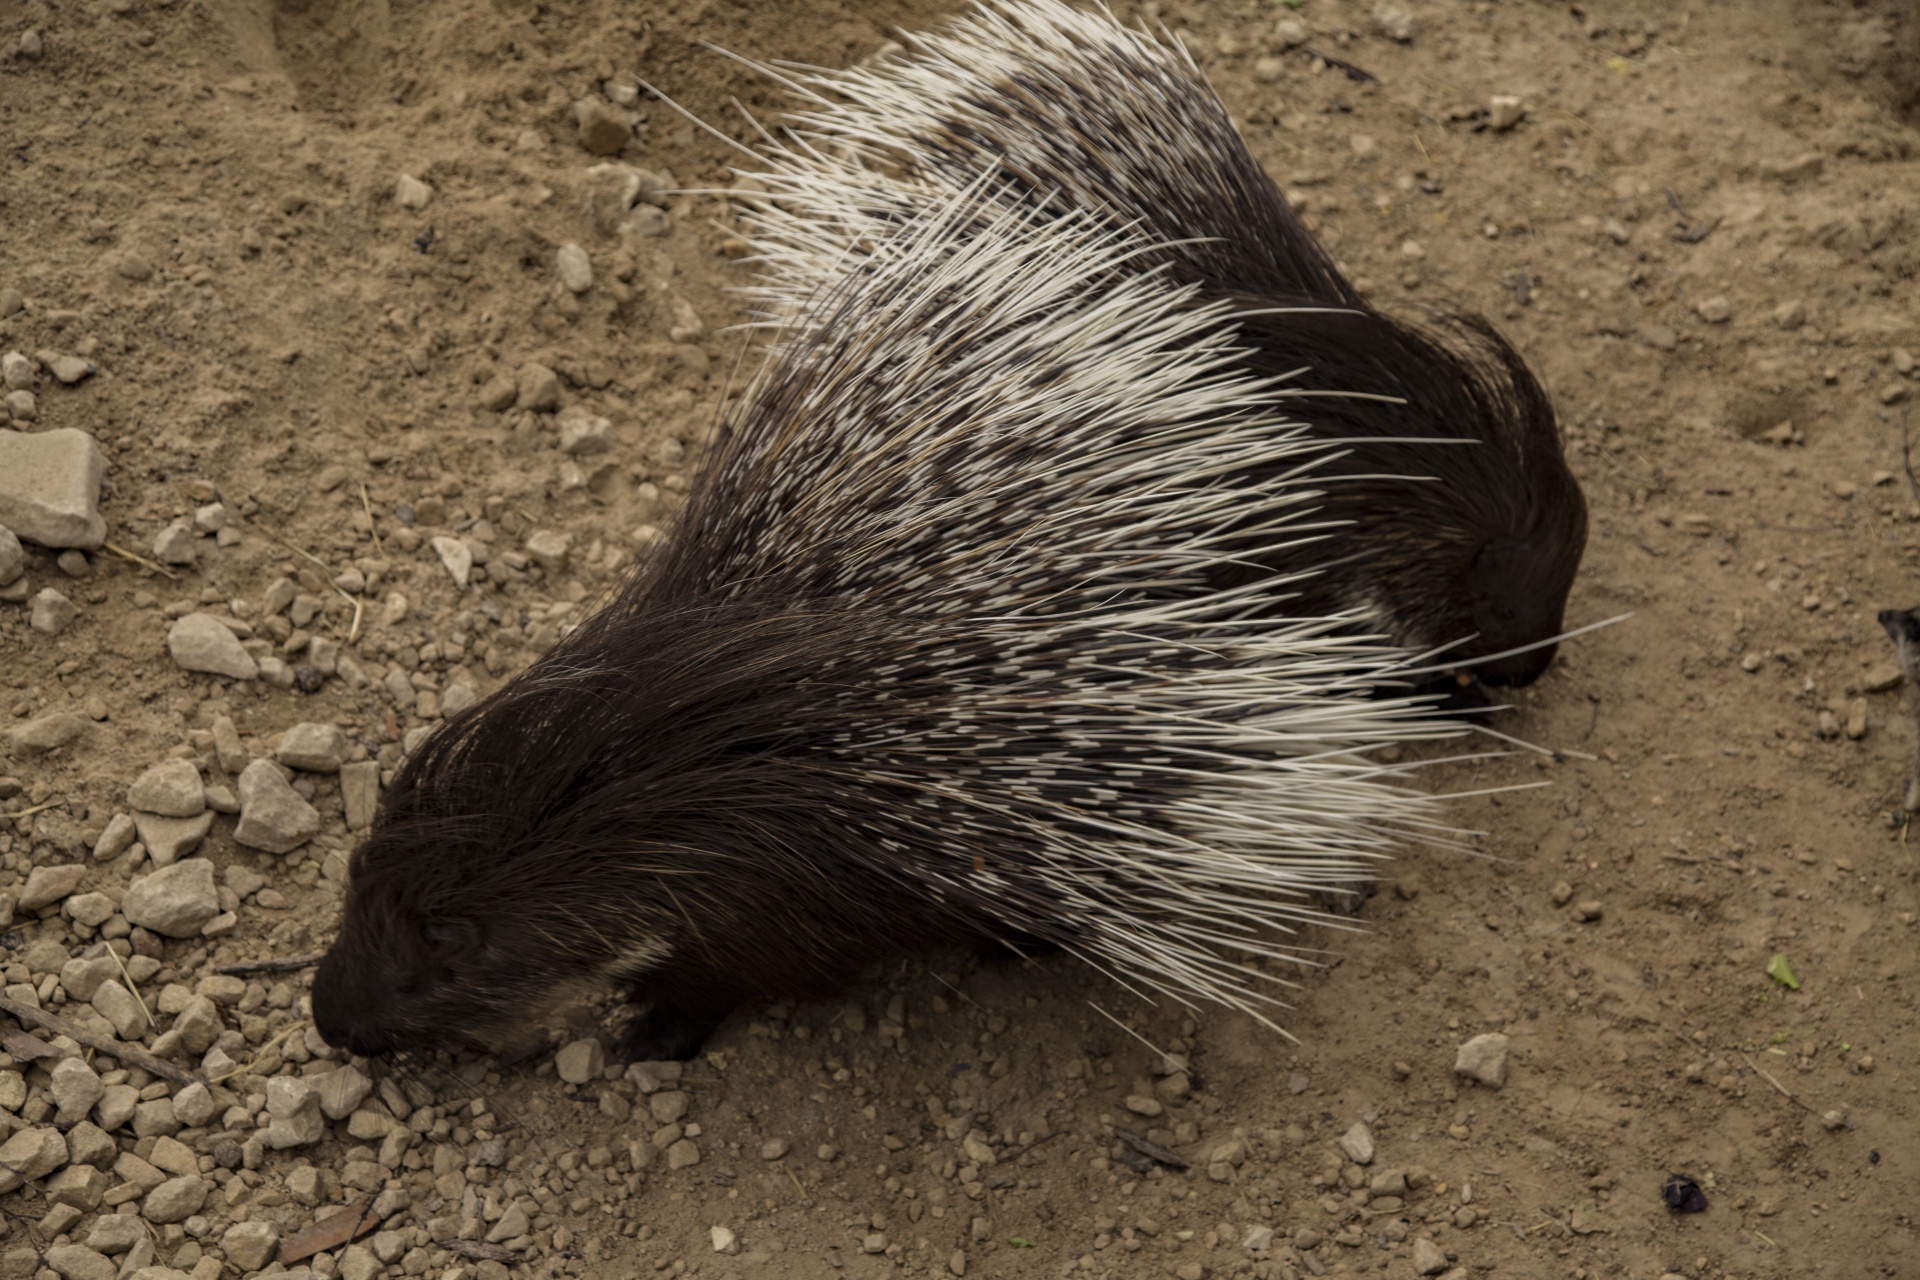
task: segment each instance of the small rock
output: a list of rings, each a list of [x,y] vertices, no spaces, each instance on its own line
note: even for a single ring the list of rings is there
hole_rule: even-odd
[[[223,503],[216,502],[196,508],[193,518],[193,524],[196,532],[205,535],[216,535],[229,525],[229,511]]]
[[[684,1117],[688,1109],[689,1095],[681,1090],[663,1090],[652,1094],[648,1101],[650,1111],[656,1123],[663,1126],[676,1123]]]
[[[56,379],[64,385],[74,385],[98,372],[98,366],[92,362],[76,356],[57,356],[46,363]]]
[[[700,1162],[701,1154],[697,1144],[689,1139],[682,1138],[668,1146],[666,1153],[669,1170],[677,1170],[693,1166]]]
[[[524,544],[526,553],[550,575],[558,575],[566,571],[572,541],[566,533],[549,530],[537,530],[528,536]]]
[[[7,730],[6,736],[12,750],[16,755],[29,756],[45,754],[69,745],[82,736],[91,723],[82,716],[69,713],[55,713],[31,720]]]
[[[186,670],[221,675],[248,681],[259,674],[259,666],[230,629],[213,616],[197,612],[187,614],[173,623],[168,635],[169,652],[176,664]]]
[[[291,852],[320,832],[321,820],[318,811],[295,791],[274,763],[256,759],[243,770],[237,782],[237,791],[242,814],[234,829],[234,841],[248,847],[278,854]]]
[[[1133,1094],[1124,1098],[1124,1105],[1129,1112],[1148,1118],[1160,1116],[1164,1111],[1163,1105],[1155,1098],[1148,1094]]]
[[[472,684],[464,681],[456,681],[449,684],[442,696],[442,716],[450,717],[470,708],[480,699]]]
[[[531,1223],[526,1209],[516,1204],[508,1208],[489,1230],[485,1238],[487,1242],[496,1244],[526,1235],[531,1231]]]
[[[223,715],[214,716],[211,729],[216,758],[222,770],[231,774],[238,774],[250,759],[234,723],[230,717]]]
[[[68,1128],[86,1118],[104,1094],[106,1087],[92,1067],[81,1058],[68,1058],[57,1063],[52,1070],[48,1091],[58,1109],[54,1122],[57,1127]]]
[[[1859,740],[1865,736],[1868,728],[1868,704],[1865,698],[1855,698],[1850,701],[1844,731],[1848,739]]]
[[[145,1225],[135,1215],[106,1215],[96,1219],[86,1238],[88,1247],[110,1255],[123,1254],[148,1238]]]
[[[97,507],[105,461],[92,435],[71,427],[31,433],[0,430],[0,523],[21,538],[55,549],[74,547],[92,551],[104,543],[106,527]]]
[[[1355,1164],[1366,1165],[1372,1162],[1375,1152],[1375,1146],[1370,1130],[1364,1122],[1357,1122],[1339,1138],[1339,1144],[1342,1150]]]
[[[1453,1069],[1455,1074],[1472,1078],[1492,1087],[1499,1087],[1504,1084],[1511,1041],[1507,1035],[1499,1033],[1487,1033],[1472,1038],[1459,1047]]]
[[[245,1273],[253,1272],[265,1266],[277,1247],[279,1238],[276,1228],[269,1222],[253,1220],[234,1224],[221,1237],[220,1245],[228,1261]]]
[[[20,891],[18,906],[21,910],[34,911],[62,900],[74,892],[85,873],[85,866],[78,864],[46,865],[34,867]]]
[[[156,537],[152,549],[153,557],[162,563],[179,566],[189,566],[194,564],[197,550],[194,531],[188,521],[177,520],[163,528]]]
[[[1498,132],[1510,131],[1523,121],[1527,113],[1527,106],[1521,97],[1509,95],[1493,95],[1489,100],[1488,126]]]
[[[79,1245],[54,1245],[46,1250],[46,1264],[64,1280],[115,1280],[119,1270],[109,1258],[91,1248]]]
[[[195,936],[220,910],[213,865],[205,859],[188,859],[133,880],[122,901],[122,914],[132,923],[169,937],[182,938]]]
[[[326,1135],[326,1119],[322,1111],[320,1090],[310,1080],[277,1075],[267,1081],[267,1108],[270,1120],[267,1132],[267,1143],[277,1150],[313,1144]]]
[[[759,1150],[760,1157],[767,1161],[776,1161],[785,1157],[790,1151],[790,1144],[787,1140],[777,1138],[764,1141]]]
[[[722,1254],[736,1254],[738,1250],[736,1234],[729,1227],[717,1225],[710,1228],[710,1238],[713,1251]]]
[[[1412,1249],[1412,1263],[1417,1274],[1423,1276],[1436,1275],[1446,1270],[1449,1264],[1446,1252],[1428,1238],[1420,1237],[1414,1241]]]
[[[1789,183],[1805,181],[1820,176],[1824,169],[1824,158],[1819,152],[1807,152],[1793,158],[1781,161],[1762,161],[1758,167],[1761,177]]]
[[[431,545],[457,587],[465,588],[469,584],[473,561],[471,549],[459,538],[447,536],[435,536],[431,541]]]
[[[142,1215],[148,1222],[161,1225],[181,1222],[200,1211],[205,1204],[210,1189],[209,1184],[197,1176],[184,1176],[168,1179],[150,1192],[142,1205]]]
[[[1273,1227],[1259,1225],[1251,1228],[1243,1243],[1243,1248],[1254,1251],[1266,1251],[1271,1249],[1275,1234]]]
[[[1575,919],[1584,923],[1595,923],[1602,919],[1604,914],[1604,904],[1598,900],[1588,899],[1576,903],[1573,909]]]
[[[280,763],[292,768],[318,773],[337,773],[346,762],[352,747],[341,731],[332,724],[304,722],[287,729],[274,756]]]
[[[186,818],[197,816],[205,809],[205,787],[198,769],[191,761],[175,759],[154,765],[145,770],[128,790],[128,802],[134,809],[167,817]]]
[[[46,1127],[33,1127],[19,1130],[0,1147],[0,1194],[13,1191],[25,1183],[44,1177],[67,1163],[70,1157],[66,1140],[57,1129]]]
[[[121,1040],[136,1041],[144,1037],[150,1028],[150,1023],[142,1004],[118,980],[110,979],[100,985],[90,1002],[93,1008],[110,1022]]]
[[[29,619],[29,625],[34,631],[51,636],[59,635],[74,621],[78,614],[77,607],[62,593],[52,588],[44,588],[32,597]]]
[[[1799,329],[1804,325],[1807,317],[1807,310],[1803,301],[1791,300],[1776,307],[1771,314],[1771,320],[1779,329],[1791,331]]]
[[[179,1122],[190,1127],[202,1127],[208,1124],[217,1112],[217,1107],[209,1087],[197,1080],[182,1088],[173,1100],[174,1115]]]
[[[504,375],[497,375],[482,385],[477,398],[482,408],[494,412],[500,412],[512,407],[518,395],[518,388],[513,379]]]
[[[1728,322],[1734,310],[1729,299],[1724,295],[1716,295],[1697,304],[1696,311],[1700,318],[1708,323],[1719,324]]]
[[[373,1081],[355,1066],[348,1064],[317,1077],[315,1082],[319,1091],[322,1112],[330,1119],[343,1119],[353,1114],[373,1091]]]
[[[590,413],[580,406],[574,406],[561,413],[557,419],[560,435],[560,446],[563,452],[573,457],[590,457],[608,452],[614,445],[612,425],[607,418]]]
[[[605,1067],[605,1049],[596,1038],[571,1042],[556,1052],[555,1063],[556,1071],[563,1081],[573,1084],[581,1084],[600,1079]]]
[[[1411,8],[1397,0],[1380,0],[1373,9],[1371,16],[1377,32],[1399,43],[1409,43],[1414,39],[1418,28],[1417,17]]]
[[[364,761],[341,766],[340,783],[347,826],[351,830],[360,831],[370,827],[377,806],[379,787],[379,767],[377,761]]]
[[[102,983],[117,976],[120,968],[113,957],[104,955],[93,959],[77,958],[68,960],[60,971],[60,984],[71,1000],[90,1001]]]
[[[433,189],[423,181],[403,173],[396,181],[393,192],[394,203],[403,208],[417,210],[425,208],[433,196]]]
[[[209,810],[193,818],[171,818],[137,811],[132,817],[141,841],[156,868],[171,866],[197,849],[211,829],[214,814]]]
[[[20,351],[9,351],[0,357],[0,379],[8,390],[31,390],[37,382],[37,363]]]
[[[631,128],[623,114],[610,104],[597,99],[588,99],[579,111],[578,134],[581,145],[592,154],[603,156],[618,154],[632,138]]]
[[[561,246],[556,255],[556,265],[559,278],[563,286],[574,295],[585,294],[593,285],[593,273],[590,260],[584,249],[576,243],[569,242]]]
[[[0,526],[0,588],[9,585],[21,577],[25,570],[25,553],[18,538],[10,529]]]
[[[1563,880],[1555,883],[1550,892],[1550,899],[1556,907],[1563,907],[1571,900],[1574,890],[1570,883]]]
[[[526,365],[520,370],[515,407],[523,411],[550,412],[558,409],[560,402],[560,388],[558,375],[548,366],[535,363]]]

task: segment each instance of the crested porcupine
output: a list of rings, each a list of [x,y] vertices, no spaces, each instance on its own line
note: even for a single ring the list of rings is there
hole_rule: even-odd
[[[1339,529],[1337,545],[1297,543],[1223,564],[1210,587],[1317,569],[1274,607],[1310,616],[1355,609],[1408,648],[1448,647],[1447,658],[1491,684],[1529,684],[1549,666],[1587,534],[1584,498],[1566,463],[1551,402],[1518,353],[1483,319],[1433,308],[1417,321],[1377,311],[1347,282],[1249,151],[1225,108],[1182,48],[1053,0],[995,0],[935,35],[907,36],[908,52],[856,70],[796,72],[808,105],[790,115],[789,143],[762,146],[763,170],[744,170],[772,193],[748,218],[767,273],[760,292],[790,310],[879,233],[989,173],[1009,200],[1037,209],[1094,211],[1115,225],[1140,226],[1158,244],[1132,259],[1129,270],[1162,270],[1225,308],[1245,347],[1240,369],[1314,395],[1289,407],[1317,438],[1349,444],[1316,474],[1329,490],[1320,516]]]
[[[1448,732],[1413,700],[1373,696],[1415,661],[1405,651],[1353,637],[1337,620],[1262,616],[1269,581],[1211,591],[1229,528],[1261,528],[1273,546],[1293,539],[1326,448],[1286,422],[1287,393],[1248,377],[1221,303],[1126,263],[1149,242],[1081,215],[1039,216],[978,185],[891,236],[788,329],[727,420],[678,520],[614,600],[486,700],[445,722],[405,760],[351,866],[339,934],[315,977],[312,1014],[328,1042],[371,1055],[514,1035],[561,989],[611,981],[638,1006],[625,1046],[637,1058],[688,1056],[742,999],[825,997],[880,962],[960,947],[1066,950],[1137,986],[1262,1013],[1272,1005],[1257,959],[1286,957],[1270,930],[1312,915],[1306,893],[1351,880],[1402,837],[1439,837],[1434,804],[1366,749]]]

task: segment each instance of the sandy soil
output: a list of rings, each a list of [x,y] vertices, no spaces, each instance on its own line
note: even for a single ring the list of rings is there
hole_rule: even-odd
[[[1633,618],[1575,641],[1500,727],[1554,750],[1435,769],[1437,790],[1545,786],[1460,801],[1488,857],[1411,852],[1351,933],[1311,938],[1336,954],[1297,991],[1290,1045],[1237,1017],[1145,1009],[1070,965],[901,973],[833,1008],[745,1010],[676,1084],[646,1073],[569,1086],[543,1066],[474,1060],[385,1105],[446,1121],[387,1165],[341,1120],[324,1142],[228,1170],[200,1222],[155,1229],[157,1263],[215,1271],[227,1221],[265,1219],[284,1237],[383,1178],[410,1191],[385,1243],[322,1254],[322,1272],[430,1275],[942,1275],[1838,1278],[1914,1275],[1920,1144],[1919,865],[1898,805],[1915,735],[1875,609],[1913,604],[1920,495],[1901,453],[1920,335],[1920,25],[1901,3],[1415,3],[1412,41],[1392,40],[1362,3],[1159,5],[1203,63],[1259,153],[1363,287],[1393,304],[1447,296],[1493,315],[1539,370],[1557,401],[1595,522],[1569,621]],[[20,720],[73,709],[97,726],[53,756],[10,760],[1,884],[37,863],[86,861],[86,888],[123,889],[134,868],[85,857],[138,773],[173,752],[219,769],[208,731],[225,714],[259,755],[294,722],[330,721],[385,764],[455,685],[493,688],[621,570],[682,493],[741,341],[723,201],[676,195],[650,226],[619,231],[575,129],[572,102],[634,73],[737,135],[730,99],[771,115],[780,95],[701,45],[840,66],[949,11],[937,4],[802,0],[788,4],[307,0],[15,0],[0,8],[0,281],[27,304],[0,322],[0,349],[83,355],[100,371],[72,387],[40,378],[35,429],[83,426],[108,452],[108,541],[146,557],[162,527],[218,497],[234,531],[164,577],[103,551],[73,579],[31,547],[30,585],[64,590],[80,616],[54,638],[0,604],[0,705]],[[335,782],[306,777],[325,829],[286,859],[238,848],[223,817],[200,852],[265,873],[228,934],[167,947],[152,987],[325,943],[349,840]],[[393,667],[425,700],[329,678],[317,693],[183,674],[166,655],[167,607],[232,608],[278,647],[262,596],[283,575],[325,607],[302,631],[334,639],[376,681]],[[627,161],[689,188],[728,180],[725,149],[643,94]],[[612,421],[612,452],[569,458],[550,414],[486,408],[533,362],[558,371],[560,400]],[[234,1099],[319,1066],[267,978]],[[4,1271],[43,1268],[45,1199],[10,1195]],[[1512,1037],[1509,1075],[1497,1091],[1453,1074],[1456,1047],[1488,1031]],[[459,591],[426,539],[480,542],[495,574]],[[55,906],[16,918],[6,946],[89,941]],[[1112,1125],[1172,1148],[1193,1167],[1133,1169]],[[576,296],[555,278],[560,245],[584,246],[595,282]],[[1707,1209],[1678,1215],[1661,1196],[1669,1174],[1698,1180]],[[571,537],[565,565],[521,553],[537,530]],[[1355,1124],[1371,1133],[1370,1165],[1341,1149]],[[403,173],[427,185],[423,208],[395,202]],[[499,1168],[477,1154],[497,1127],[511,1154]],[[1513,128],[1492,128],[1504,94],[1525,108]],[[1291,41],[1371,74],[1357,81]],[[1800,989],[1768,977],[1784,954]]]

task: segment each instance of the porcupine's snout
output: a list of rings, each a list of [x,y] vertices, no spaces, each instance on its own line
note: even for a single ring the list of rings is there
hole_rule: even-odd
[[[1562,632],[1565,607],[1584,544],[1584,515],[1573,530],[1558,522],[1528,535],[1500,537],[1488,543],[1474,558],[1467,575],[1468,605],[1476,638],[1469,653],[1503,654],[1518,648],[1525,651],[1466,665],[1487,686],[1525,686],[1537,680],[1549,667],[1558,649],[1552,639]]]

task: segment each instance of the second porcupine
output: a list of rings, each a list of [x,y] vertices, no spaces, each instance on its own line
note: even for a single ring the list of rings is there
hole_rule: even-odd
[[[1280,377],[1304,397],[1288,407],[1319,439],[1352,441],[1345,456],[1320,469],[1326,521],[1344,528],[1338,546],[1292,544],[1222,568],[1214,586],[1317,569],[1280,608],[1311,614],[1354,609],[1409,648],[1448,646],[1445,659],[1495,685],[1531,683],[1549,666],[1587,534],[1584,497],[1564,458],[1552,404],[1520,355],[1483,319],[1433,308],[1421,322],[1390,316],[1371,306],[1342,275],[1251,154],[1218,98],[1182,48],[1053,0],[997,0],[937,34],[908,36],[910,51],[855,70],[803,72],[795,83],[813,101],[791,117],[802,141],[762,148],[771,168],[751,174],[775,194],[749,218],[770,272],[765,291],[786,306],[801,305],[823,276],[843,268],[844,249],[988,172],[1003,180],[1009,198],[1038,208],[1095,210],[1117,225],[1141,225],[1159,245],[1134,258],[1128,269],[1160,269],[1230,307],[1250,375]]]
[[[1319,619],[1258,617],[1269,583],[1209,591],[1228,526],[1264,525],[1275,543],[1294,537],[1323,447],[1287,424],[1198,290],[1119,269],[1146,242],[1077,215],[1044,220],[976,187],[891,237],[789,331],[725,425],[683,511],[619,596],[499,691],[444,723],[404,761],[351,865],[339,933],[314,979],[312,1016],[329,1043],[372,1055],[521,1037],[559,991],[613,982],[639,1007],[624,1042],[635,1058],[688,1056],[742,999],[826,997],[879,964],[956,947],[1068,951],[1141,987],[1265,1014],[1263,958],[1288,959],[1269,931],[1304,916],[1313,889],[1350,882],[1400,838],[1438,834],[1434,804],[1367,749],[1447,732],[1414,701],[1376,696],[1418,660]]]

